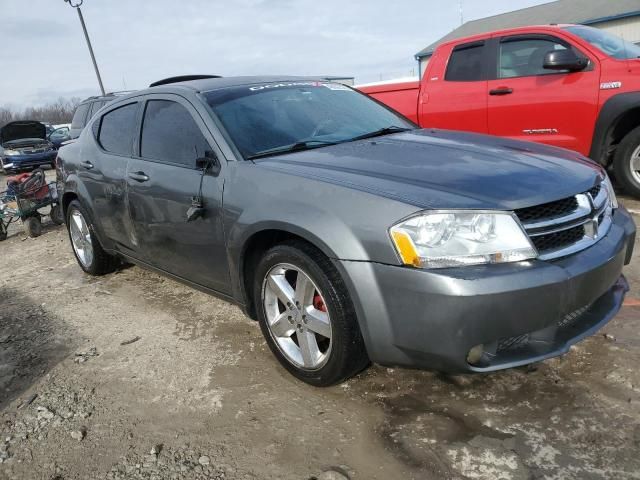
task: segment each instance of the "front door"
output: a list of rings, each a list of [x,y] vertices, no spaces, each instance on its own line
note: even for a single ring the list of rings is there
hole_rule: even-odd
[[[487,86],[489,134],[550,144],[578,151],[588,156],[590,141],[597,114],[597,98],[599,91],[599,70],[593,61],[585,71],[569,73],[543,69],[544,57],[549,51],[573,48],[570,44],[557,37],[546,35],[516,35],[496,39],[497,72]],[[580,56],[586,56],[583,52],[575,51]]]
[[[156,95],[148,98],[145,106],[136,157],[130,160],[127,169],[128,199],[128,209],[132,224],[131,236],[140,260],[184,279],[223,293],[230,293],[230,283],[223,228],[222,209],[223,177],[204,174],[196,168],[196,160],[212,150],[209,131],[195,109],[183,98],[173,95]],[[203,184],[201,194],[205,210],[204,216],[187,223],[187,213],[192,204],[192,197],[199,196],[201,179]]]

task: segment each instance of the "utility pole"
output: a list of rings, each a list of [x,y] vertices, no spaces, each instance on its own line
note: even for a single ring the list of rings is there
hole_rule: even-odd
[[[98,81],[102,95],[105,95],[105,91],[93,50],[83,17],[80,7],[84,0],[75,0],[75,4],[73,0],[63,0],[67,3],[72,7],[76,9],[82,27],[93,65]]]
[[[460,25],[463,25],[464,21],[463,12],[463,5],[462,1],[464,0],[459,0],[459,7],[460,21]]]

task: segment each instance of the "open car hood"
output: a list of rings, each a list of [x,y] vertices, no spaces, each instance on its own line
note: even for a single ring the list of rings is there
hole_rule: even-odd
[[[26,120],[24,121],[16,121],[8,123],[0,129],[0,144],[14,140],[29,138],[40,138],[46,141],[46,129],[45,125],[37,121]]]

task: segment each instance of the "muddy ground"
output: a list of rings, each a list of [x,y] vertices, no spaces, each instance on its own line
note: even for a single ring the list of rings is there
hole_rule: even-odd
[[[448,377],[435,373],[373,367],[343,385],[319,390],[296,381],[277,364],[262,339],[258,326],[231,305],[134,266],[100,278],[87,277],[76,264],[64,228],[48,224],[40,238],[27,240],[18,226],[0,246],[0,479],[338,479],[640,479],[640,300],[640,263],[637,256],[625,272],[633,286],[623,310],[603,331],[575,347],[568,355],[535,366],[487,375]],[[630,208],[639,208],[637,202],[625,201]]]

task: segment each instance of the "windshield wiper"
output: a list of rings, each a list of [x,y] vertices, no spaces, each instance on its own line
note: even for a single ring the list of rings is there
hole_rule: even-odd
[[[412,130],[411,128],[396,126],[397,125],[392,125],[377,130],[372,132],[366,133],[352,138],[347,141],[354,141],[363,139],[376,137],[405,131]]]
[[[285,153],[290,153],[307,150],[329,145],[334,145],[338,142],[319,140],[307,140],[303,141],[300,141],[293,144],[274,148],[262,151],[246,157],[249,160]]]

